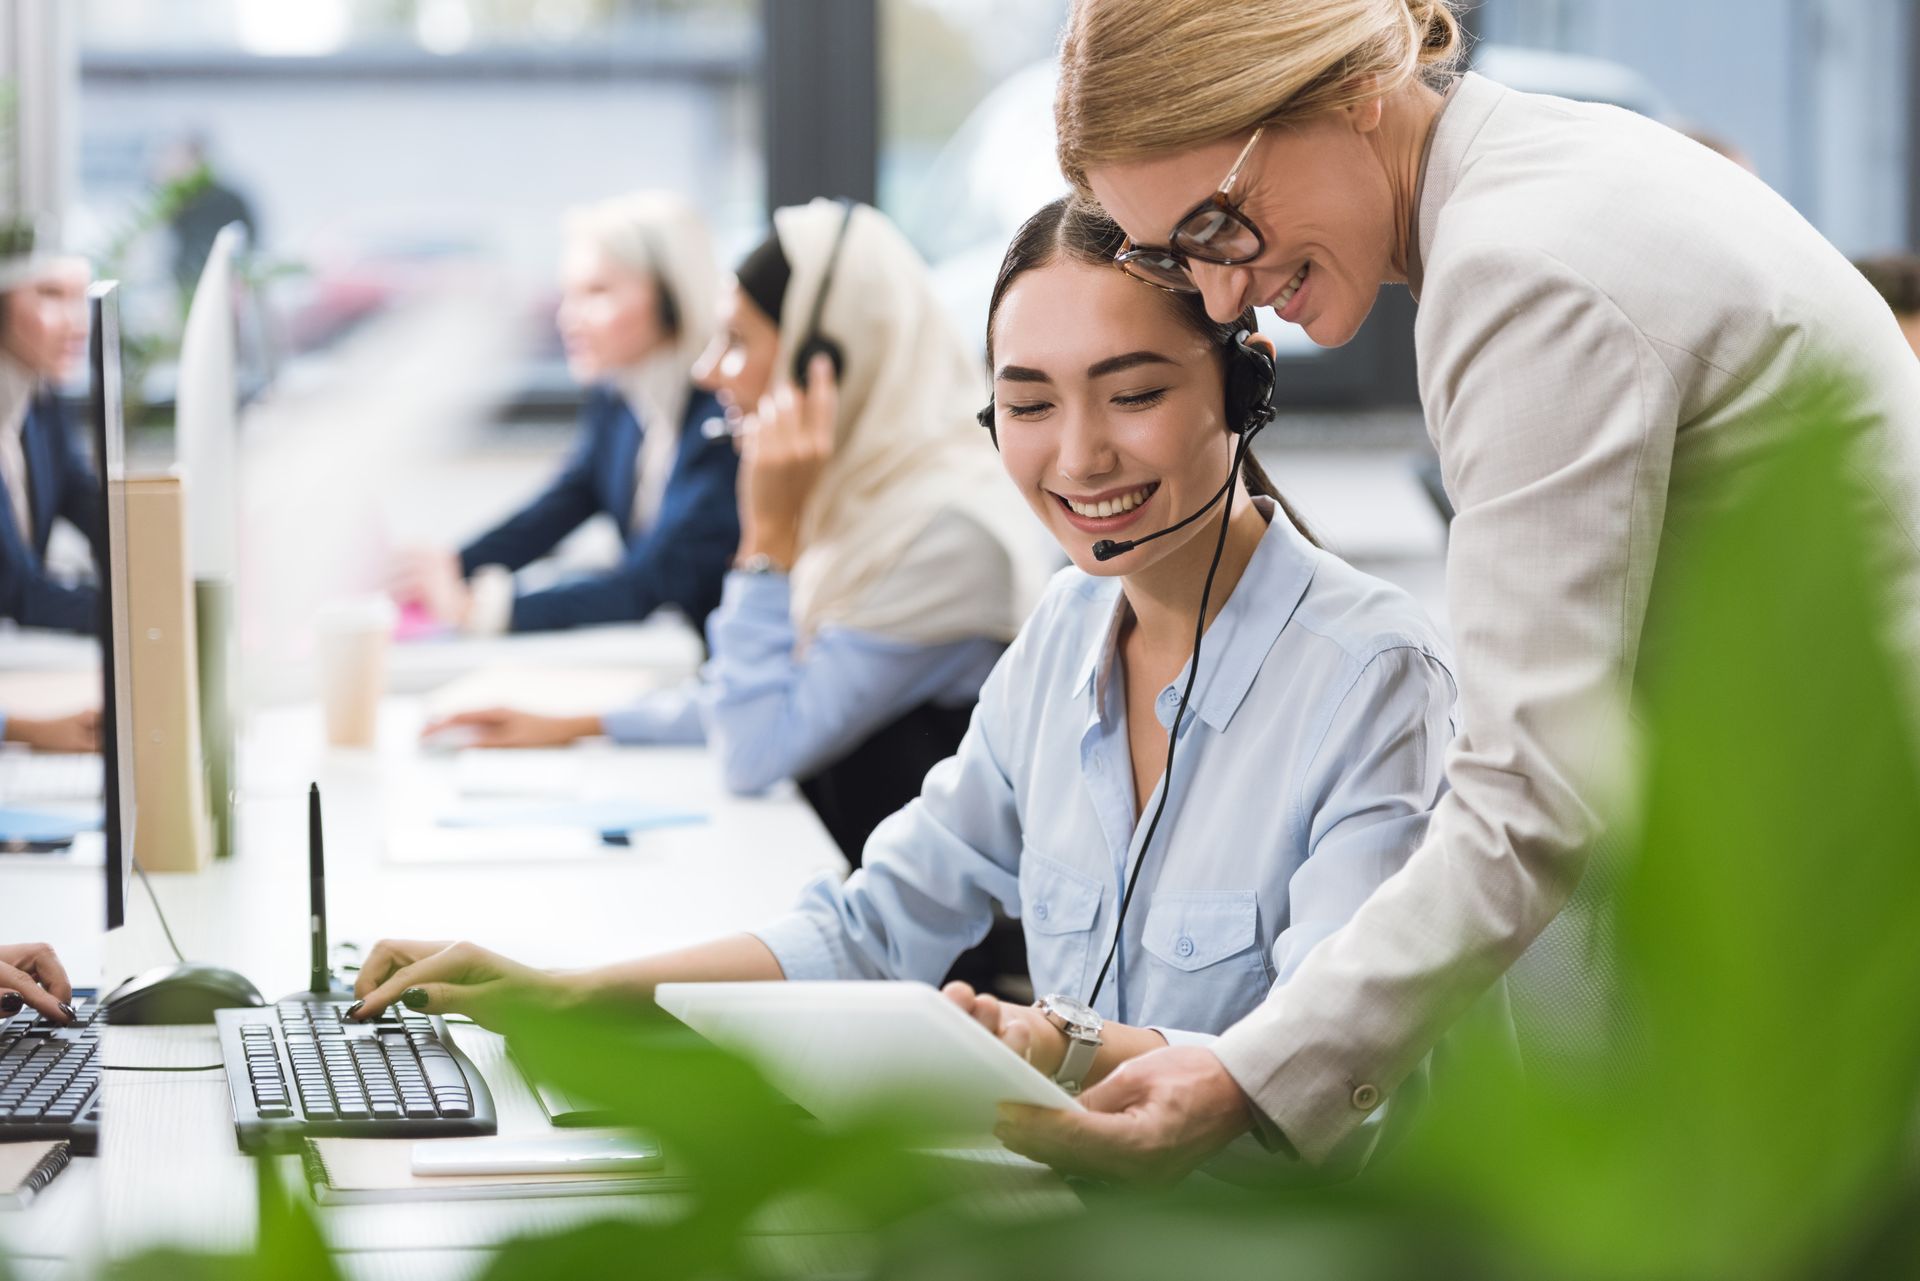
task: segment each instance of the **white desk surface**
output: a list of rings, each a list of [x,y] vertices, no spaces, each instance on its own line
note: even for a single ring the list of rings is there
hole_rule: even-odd
[[[419,694],[456,678],[484,668],[509,666],[522,668],[621,667],[677,676],[693,671],[703,659],[703,645],[697,632],[678,616],[665,611],[639,623],[610,625],[548,633],[527,633],[485,638],[457,636],[395,643],[389,653],[389,689],[396,694]]]
[[[387,827],[426,815],[453,796],[456,758],[424,756],[414,748],[420,701],[394,698],[385,705],[378,748],[360,752],[325,750],[317,708],[299,707],[258,714],[242,742],[237,858],[194,874],[155,874],[152,879],[181,947],[192,959],[230,966],[251,978],[269,1000],[306,985],[306,790],[317,779],[324,803],[331,938],[368,943],[381,936],[470,938],[531,963],[573,965],[633,955],[749,927],[783,911],[813,875],[846,870],[838,850],[790,784],[763,798],[728,797],[703,750],[574,748],[590,790],[621,789],[710,815],[706,823],[635,834],[631,847],[562,862],[395,864],[385,856]],[[89,1241],[119,1257],[163,1242],[201,1248],[243,1248],[251,1239],[256,1210],[253,1168],[237,1149],[223,1075],[109,1073],[101,1156],[76,1162],[31,1208],[0,1217],[0,1249],[22,1262],[89,1269]],[[651,1215],[671,1212],[669,1200],[657,1197],[329,1207],[321,1213],[329,1239],[350,1256],[355,1276],[469,1276],[485,1265],[485,1249],[509,1236],[612,1213]],[[0,938],[55,940],[78,983],[105,982],[172,959],[138,880],[129,887],[127,926],[102,940],[100,868],[35,856],[0,857]],[[212,1027],[108,1029],[108,1063],[212,1063],[220,1060]],[[505,1131],[545,1124],[535,1101],[500,1057],[497,1037],[463,1026],[456,1035],[489,1079]]]

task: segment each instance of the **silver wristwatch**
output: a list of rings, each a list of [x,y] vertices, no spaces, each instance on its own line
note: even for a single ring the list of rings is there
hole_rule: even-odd
[[[788,572],[770,556],[764,553],[760,553],[747,557],[735,566],[736,571],[751,576],[764,576]]]
[[[1069,996],[1055,994],[1040,998],[1034,1005],[1052,1024],[1066,1035],[1068,1042],[1066,1054],[1053,1080],[1072,1096],[1079,1092],[1102,1044],[1103,1017],[1090,1006]]]

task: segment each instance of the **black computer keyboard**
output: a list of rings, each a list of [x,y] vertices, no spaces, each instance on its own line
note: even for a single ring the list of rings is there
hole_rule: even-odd
[[[349,1003],[300,1000],[262,1008],[222,1009],[215,1014],[240,1147],[246,1151],[285,1151],[309,1136],[420,1138],[496,1133],[493,1102],[481,1074],[453,1043],[442,1019],[396,1007],[378,1020],[362,1024],[342,1017]]]
[[[28,1007],[0,1023],[0,1141],[66,1139],[75,1154],[88,1155],[97,1150],[101,1091],[100,1028],[91,992],[76,992],[70,1004],[76,1013],[75,1023],[65,1026],[48,1023]]]

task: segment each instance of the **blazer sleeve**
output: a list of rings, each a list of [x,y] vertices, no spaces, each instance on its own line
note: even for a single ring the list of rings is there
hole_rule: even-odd
[[[653,528],[630,539],[619,565],[606,572],[578,578],[515,598],[510,626],[513,631],[531,631],[643,619],[665,604],[675,606],[699,629],[720,600],[723,579],[738,546],[739,528],[735,483],[738,460],[730,439],[709,440],[697,434],[687,442]]]
[[[1449,547],[1448,598],[1459,662],[1462,731],[1447,748],[1447,791],[1409,862],[1313,951],[1260,1008],[1221,1037],[1214,1051],[1258,1107],[1309,1161],[1323,1160],[1418,1063],[1456,1017],[1504,973],[1567,901],[1599,832],[1598,793],[1617,746],[1663,520],[1679,409],[1675,385],[1646,337],[1599,287],[1544,251],[1520,246],[1455,246],[1445,272],[1431,274],[1421,304],[1421,394],[1457,512]]]
[[[82,633],[95,632],[99,625],[99,598],[97,589],[92,584],[64,584],[54,580],[20,548],[16,540],[0,538],[0,617],[10,617],[23,626]]]
[[[500,565],[515,571],[548,554],[563,539],[602,509],[595,489],[595,473],[606,433],[595,399],[583,413],[583,431],[574,453],[549,487],[525,507],[469,543],[460,553],[461,571],[467,577],[484,565]]]

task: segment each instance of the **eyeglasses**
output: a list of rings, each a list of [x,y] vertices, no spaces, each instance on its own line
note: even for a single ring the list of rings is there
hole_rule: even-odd
[[[1266,248],[1260,232],[1229,198],[1243,169],[1264,132],[1264,125],[1257,127],[1215,193],[1193,206],[1176,224],[1165,247],[1136,247],[1129,240],[1115,256],[1116,265],[1133,277],[1170,292],[1191,293],[1199,292],[1189,267],[1190,259],[1220,265],[1235,265],[1256,259]]]

